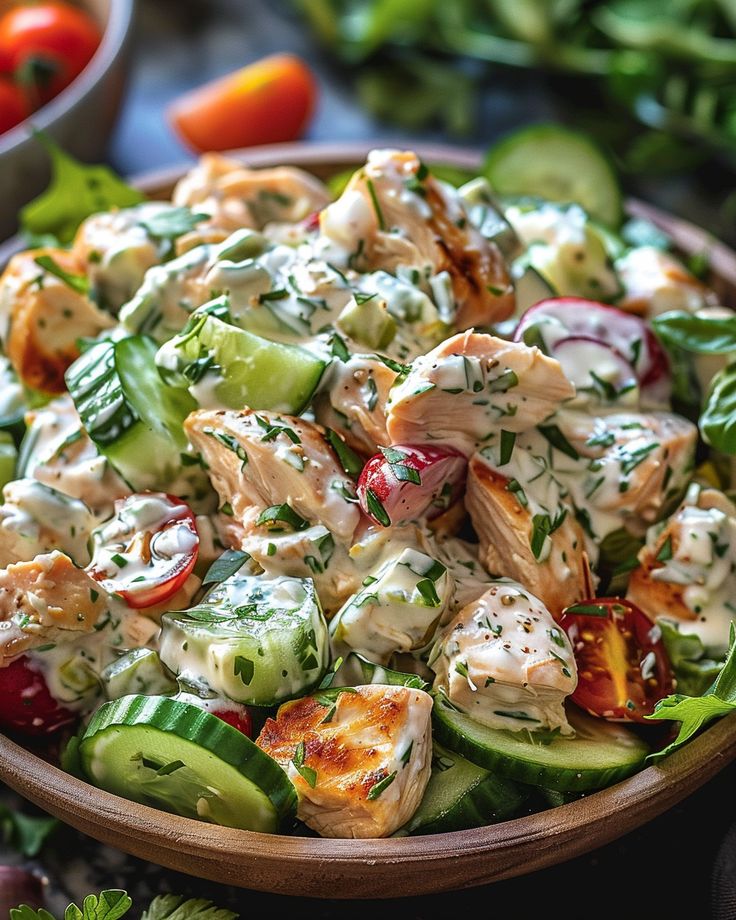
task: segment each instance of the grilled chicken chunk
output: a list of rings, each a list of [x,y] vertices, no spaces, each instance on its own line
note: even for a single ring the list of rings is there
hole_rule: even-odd
[[[5,666],[13,658],[27,651],[49,643],[73,638],[73,634],[89,632],[94,628],[107,608],[109,597],[106,591],[83,570],[76,567],[69,557],[57,550],[29,561],[10,565],[0,571],[0,666]]]
[[[472,522],[480,541],[480,560],[489,572],[516,579],[541,599],[554,616],[559,616],[564,608],[582,599],[589,594],[590,575],[583,532],[571,512],[555,482],[550,479],[543,501],[530,501],[521,483],[494,469],[482,455],[476,454],[469,463],[466,503]]]
[[[728,649],[730,624],[734,617],[734,601],[736,591],[736,506],[720,492],[693,484],[681,506],[673,516],[648,531],[646,543],[639,554],[639,567],[632,572],[627,597],[654,620],[661,617],[677,621],[683,634],[697,634],[712,654],[721,655]]]
[[[29,387],[48,393],[62,393],[65,389],[64,372],[79,355],[77,339],[94,336],[113,325],[112,317],[98,309],[89,298],[74,287],[68,278],[60,277],[65,273],[73,277],[80,275],[81,267],[72,253],[59,249],[37,249],[23,252],[13,257],[0,278],[0,335],[5,351],[21,381]],[[44,257],[52,259],[60,274],[42,268],[36,260]]]
[[[266,169],[250,169],[233,159],[210,153],[202,157],[197,165],[178,182],[173,194],[173,203],[209,215],[209,220],[203,228],[197,228],[193,233],[200,234],[209,227],[212,242],[217,238],[210,231],[223,231],[221,239],[234,230],[245,227],[260,228],[271,222],[296,222],[325,207],[330,199],[327,189],[312,175],[292,167],[281,167]],[[185,240],[179,244],[187,245]]]
[[[393,654],[419,650],[430,643],[438,626],[446,615],[453,595],[453,580],[445,566],[430,556],[409,546],[372,573],[370,578],[348,601],[331,623],[330,631],[337,655],[356,651],[375,663],[388,664]]]
[[[575,393],[573,385],[565,378],[558,362],[544,355],[538,348],[505,341],[490,335],[466,332],[452,337],[413,363],[411,373],[390,393],[387,409],[387,429],[392,443],[416,444],[428,442],[449,444],[469,455],[487,440],[492,431],[520,432],[539,424]]]
[[[246,523],[247,531],[268,508],[270,514],[278,506],[286,505],[297,518],[290,523],[282,517],[266,517],[262,531],[265,539],[270,525],[280,533],[285,527],[299,531],[307,525],[303,522],[321,523],[339,540],[350,543],[360,517],[357,507],[346,499],[346,491],[350,486],[320,427],[303,419],[269,412],[257,412],[247,409],[240,412],[229,410],[199,410],[189,415],[184,426],[192,443],[204,456],[212,483],[223,503],[229,503],[236,520]]]
[[[152,236],[147,223],[166,217],[173,205],[163,202],[147,202],[137,206],[93,215],[82,223],[75,236],[72,253],[87,275],[98,302],[114,313],[140,288],[147,270],[169,256],[170,240]]]
[[[507,269],[497,247],[485,239],[469,219],[464,204],[455,191],[435,180],[413,152],[395,150],[374,150],[369,155],[366,165],[355,173],[341,197],[323,210],[319,218],[322,236],[343,254],[348,266],[362,272],[381,269],[394,274],[400,265],[436,274],[449,273],[457,307],[456,324],[462,329],[503,320],[514,311],[514,295]]]
[[[336,361],[330,369],[330,384],[315,400],[315,414],[318,422],[338,432],[352,449],[364,455],[371,456],[377,452],[379,446],[384,446],[390,443],[386,427],[386,406],[391,388],[398,374],[377,358],[366,355],[352,355],[347,362]]]
[[[577,670],[572,648],[564,630],[558,627],[542,602],[515,581],[496,581],[480,598],[464,607],[446,628],[430,656],[429,664],[436,674],[435,689],[441,691],[452,703],[477,721],[494,728],[517,730],[558,729],[564,734],[571,734],[563,706],[565,698],[574,692],[577,682]]]
[[[622,309],[650,318],[671,310],[694,312],[704,307],[717,305],[717,296],[686,269],[676,257],[654,246],[644,246],[631,249],[616,262],[616,269],[624,287],[624,295],[616,304]]]
[[[420,803],[430,775],[432,698],[425,691],[396,686],[370,685],[294,700],[281,706],[275,719],[268,719],[256,743],[283,767],[296,787],[299,798],[298,817],[322,836],[344,838],[387,837],[408,821]]]
[[[25,418],[27,428],[24,444],[25,463],[23,473],[66,495],[80,500],[101,520],[112,515],[114,501],[127,495],[131,490],[101,454],[83,429],[74,404],[68,394],[51,401],[42,408],[27,412]]]
[[[632,413],[616,413],[596,418],[578,412],[564,412],[559,415],[559,428],[574,452],[579,453],[579,460],[572,461],[557,450],[556,475],[568,488],[576,507],[587,510],[592,533],[597,541],[624,524],[639,531],[660,518],[684,492],[693,469],[697,434],[696,426],[684,418],[668,412]]]
[[[4,567],[16,562],[31,560],[36,556],[57,549],[71,557],[79,566],[88,564],[90,557],[87,543],[97,521],[83,502],[72,498],[34,479],[20,479],[8,483],[3,489],[3,503],[0,507],[0,566]]]

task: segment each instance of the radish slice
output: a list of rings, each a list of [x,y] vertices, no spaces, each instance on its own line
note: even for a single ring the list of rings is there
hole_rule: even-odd
[[[400,524],[423,517],[430,519],[439,515],[454,503],[461,493],[466,474],[467,460],[459,451],[443,446],[426,445],[420,446],[394,445],[382,449],[366,463],[358,480],[357,493],[362,510],[374,521],[383,526]]]
[[[546,353],[552,355],[556,346],[561,340],[578,337],[596,341],[615,350],[634,371],[643,395],[658,403],[667,400],[670,384],[669,365],[665,351],[651,330],[641,318],[604,304],[580,298],[566,297],[543,300],[529,308],[519,322],[513,340],[539,345]]]
[[[577,335],[557,340],[549,354],[559,361],[567,378],[573,382],[578,390],[593,390],[605,401],[616,402],[625,392],[636,396],[638,384],[636,374],[632,366],[616,348],[590,336]]]

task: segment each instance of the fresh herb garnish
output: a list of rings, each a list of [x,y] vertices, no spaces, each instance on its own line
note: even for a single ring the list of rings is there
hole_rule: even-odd
[[[58,278],[71,289],[84,296],[88,295],[90,288],[90,284],[87,276],[71,273],[62,268],[54,258],[47,254],[45,254],[34,258],[34,262],[45,271]]]

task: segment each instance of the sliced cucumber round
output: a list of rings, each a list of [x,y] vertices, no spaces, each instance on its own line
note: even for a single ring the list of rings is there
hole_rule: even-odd
[[[641,767],[650,748],[634,734],[622,726],[591,717],[576,710],[568,715],[576,733],[574,737],[555,736],[548,738],[539,733],[493,729],[477,722],[457,709],[442,696],[437,695],[433,715],[435,735],[440,742],[477,765],[517,781],[563,792],[592,790],[605,787],[625,778]]]
[[[594,218],[611,228],[619,227],[622,217],[622,195],[616,174],[607,158],[591,139],[582,134],[551,124],[541,124],[522,129],[503,139],[490,150],[486,160],[484,172],[496,193],[503,195],[527,195],[538,196],[553,201],[578,203]]]
[[[423,798],[416,812],[399,834],[424,835],[484,826],[506,820],[518,813],[529,793],[528,789],[475,765],[458,754],[447,750],[435,742],[433,748],[432,773]]]
[[[239,731],[215,716],[189,704],[164,697],[132,695],[105,704],[97,710],[79,743],[78,754],[82,772],[94,785],[125,798],[183,816],[225,826],[274,833],[294,819],[296,806],[296,792],[286,774],[276,762]]]
[[[323,373],[326,363],[304,349],[294,345],[276,343],[230,324],[204,311],[193,315],[180,335],[169,341],[160,349],[157,360],[163,368],[177,371],[183,384],[188,385],[193,396],[202,406],[221,408],[272,410],[298,415],[309,403]]]

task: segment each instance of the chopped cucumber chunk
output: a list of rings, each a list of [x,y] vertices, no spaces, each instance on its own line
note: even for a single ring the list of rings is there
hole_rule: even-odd
[[[327,364],[301,347],[273,342],[232,325],[212,313],[212,307],[218,305],[227,310],[227,300],[223,299],[211,305],[207,311],[195,313],[179,335],[167,343],[159,350],[156,360],[163,370],[172,382],[189,387],[190,394],[202,407],[241,409],[245,407],[299,414],[311,399]]]
[[[161,660],[185,683],[215,691],[241,703],[262,706],[275,705],[288,698],[306,693],[318,684],[328,664],[329,650],[327,627],[311,579],[283,578],[273,580],[237,573],[215,587],[199,606],[186,611],[166,612],[162,621]]]
[[[103,669],[100,676],[107,699],[114,700],[130,694],[151,695],[163,695],[172,694],[177,691],[177,684],[162,664],[156,650],[145,648],[137,648],[129,651],[112,662]]]

